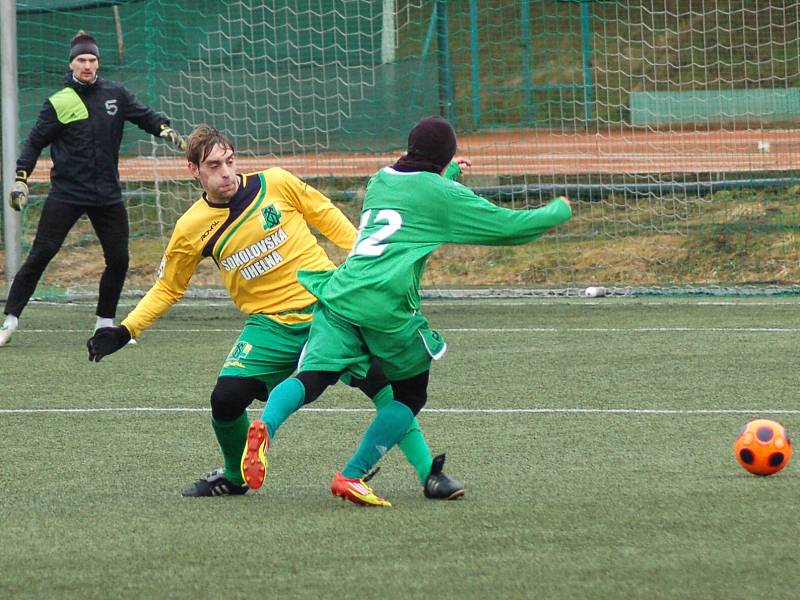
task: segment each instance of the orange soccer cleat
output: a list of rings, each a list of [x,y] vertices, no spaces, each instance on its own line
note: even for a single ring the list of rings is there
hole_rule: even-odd
[[[341,472],[337,472],[332,481],[331,486],[331,491],[334,496],[338,496],[349,501],[362,506],[368,506],[391,507],[391,503],[387,500],[376,495],[370,487],[365,482],[365,478],[345,478]]]
[[[267,475],[268,465],[266,455],[269,449],[270,443],[269,435],[265,424],[259,420],[255,420],[248,428],[246,444],[243,453],[241,463],[241,475],[250,489],[257,489],[261,487]]]

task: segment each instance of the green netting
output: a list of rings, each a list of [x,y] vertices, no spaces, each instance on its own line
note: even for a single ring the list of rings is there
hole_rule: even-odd
[[[397,146],[397,137],[420,113],[447,111],[463,132],[475,128],[528,126],[568,128],[629,124],[630,94],[723,90],[780,89],[798,87],[800,44],[797,34],[797,6],[790,2],[663,2],[577,2],[545,0],[475,2],[476,14],[471,19],[470,1],[396,0],[393,61],[382,62],[382,1],[327,2],[320,0],[227,3],[183,0],[106,3],[51,0],[18,4],[19,73],[22,132],[30,125],[43,100],[65,73],[69,37],[82,28],[99,38],[104,76],[122,80],[150,104],[178,105],[175,116],[189,124],[200,116],[226,120],[258,151],[315,147],[374,150]],[[439,45],[442,6],[447,6],[445,28],[449,54],[443,58]]]
[[[432,262],[429,286],[471,285],[570,288],[596,283],[621,289],[645,286],[670,289],[795,288],[800,280],[799,138],[794,133],[800,107],[788,100],[800,93],[800,6],[799,0],[649,0],[633,1],[501,0],[297,0],[219,2],[172,0],[101,3],[52,1],[18,3],[20,137],[26,136],[45,98],[58,88],[66,70],[68,41],[81,28],[99,38],[102,76],[122,81],[145,102],[168,115],[182,132],[203,121],[230,133],[241,155],[288,167],[338,198],[356,200],[345,207],[354,214],[368,173],[402,147],[409,127],[422,116],[441,112],[456,124],[464,151],[476,160],[467,182],[497,201],[515,208],[531,207],[565,190],[578,201],[576,219],[542,243],[515,249],[449,249]],[[123,175],[135,237],[133,281],[145,288],[175,220],[197,193],[185,175],[159,175],[150,158],[166,164],[176,154],[130,126],[122,150],[123,157],[142,164]],[[71,237],[62,266],[54,265],[45,284],[61,289],[65,280],[92,281],[96,273],[71,276],[93,237],[87,228]],[[30,241],[36,222],[35,204],[25,218],[24,239]],[[47,184],[34,183],[40,201]]]
[[[101,50],[102,76],[124,81],[142,100],[166,110],[184,128],[201,121],[211,122],[234,135],[240,148],[255,153],[324,149],[371,149],[397,143],[397,138],[379,124],[381,115],[407,112],[393,132],[405,130],[421,113],[436,112],[436,71],[429,60],[417,57],[380,68],[381,14],[372,1],[336,3],[308,0],[304,2],[272,2],[256,7],[247,3],[191,2],[131,2],[118,4],[121,37],[117,33],[113,6],[105,5],[67,11],[24,13],[18,17],[21,136],[33,122],[43,100],[59,85],[67,66],[68,39],[81,28],[96,36]],[[121,151],[134,155],[142,151],[138,144],[148,138],[132,131]],[[410,102],[398,100],[397,92],[413,86],[417,90]]]

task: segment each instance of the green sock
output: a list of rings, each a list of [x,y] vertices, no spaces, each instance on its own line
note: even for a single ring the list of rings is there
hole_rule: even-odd
[[[397,444],[409,462],[416,471],[423,486],[431,470],[432,458],[430,451],[419,425],[418,420],[414,418],[409,428]],[[392,386],[386,386],[377,393],[373,399],[376,408],[379,412],[393,400]]]
[[[305,399],[305,389],[301,381],[296,378],[290,378],[285,380],[272,390],[262,414],[261,419],[266,425],[270,440],[273,440],[278,429],[289,416],[295,412],[302,406]]]
[[[366,475],[382,457],[387,452],[399,441],[408,429],[414,419],[414,415],[409,407],[393,399],[385,407],[381,409],[367,429],[357,450],[342,471],[343,476],[347,478],[360,478]]]
[[[218,442],[223,454],[224,462],[224,477],[236,485],[243,485],[244,481],[241,475],[241,460],[246,441],[248,428],[250,423],[246,411],[236,419],[232,421],[219,421],[211,417],[212,425]]]

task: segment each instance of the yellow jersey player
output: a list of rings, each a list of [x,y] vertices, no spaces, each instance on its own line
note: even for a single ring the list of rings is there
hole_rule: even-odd
[[[239,468],[250,422],[246,410],[254,399],[266,400],[271,389],[294,373],[309,332],[316,298],[297,282],[297,270],[329,270],[335,267],[308,227],[312,226],[336,245],[350,251],[357,237],[354,226],[323,194],[283,169],[273,168],[250,174],[237,173],[234,146],[222,132],[201,124],[187,138],[188,169],[203,187],[203,195],[178,219],[160,266],[156,283],[118,327],[100,328],[87,342],[90,360],[98,362],[139,336],[183,296],[200,262],[208,256],[216,265],[233,302],[250,317],[223,364],[211,397],[211,423],[224,457],[224,467],[211,472],[182,491],[184,496],[242,495],[248,490]],[[401,446],[420,478],[426,497],[449,499],[463,494],[463,485],[443,473],[443,454],[433,459],[416,420],[408,429]],[[377,363],[363,379],[351,378],[348,382],[371,397],[378,411],[393,401],[392,389]]]

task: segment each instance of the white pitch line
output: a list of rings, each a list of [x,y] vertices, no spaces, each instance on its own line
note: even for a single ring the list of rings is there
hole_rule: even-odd
[[[633,408],[554,408],[426,408],[421,412],[443,414],[599,414],[622,415],[709,415],[732,414],[776,414],[791,415],[800,414],[800,409],[655,409]],[[0,414],[71,414],[132,412],[153,413],[209,413],[211,408],[175,407],[156,408],[152,407],[108,407],[106,408],[55,408],[33,409],[0,409]],[[375,413],[373,408],[307,408],[301,408],[299,412],[314,413]],[[260,412],[260,409],[250,409],[250,412]]]
[[[657,333],[662,332],[758,332],[781,333],[791,333],[800,332],[800,328],[778,328],[756,327],[651,327],[629,328],[533,328],[462,328],[438,329],[443,332],[550,332],[554,333],[571,332],[626,332],[644,333],[653,332]]]
[[[243,328],[213,328],[191,329],[174,329],[155,328],[146,330],[149,333],[200,333],[204,332],[221,333],[240,333]],[[92,332],[85,329],[20,329],[19,333],[23,334],[28,333],[46,334],[57,333],[84,333],[91,337]]]
[[[466,333],[481,332],[500,333],[509,332],[532,333],[567,333],[571,332],[590,333],[594,332],[603,333],[617,332],[626,333],[701,332],[733,332],[778,333],[795,333],[800,332],[800,328],[756,327],[637,327],[633,328],[571,327],[560,328],[556,327],[525,327],[521,328],[437,328],[438,331],[448,333]],[[153,333],[240,333],[242,328],[166,329],[156,328],[147,331]],[[90,335],[85,329],[26,329],[19,332],[24,333],[48,334],[55,333],[83,333]]]
[[[634,295],[628,296],[621,295],[608,297],[597,300],[585,298],[565,297],[534,297],[501,299],[479,298],[468,298],[453,300],[432,299],[424,303],[424,308],[447,306],[496,306],[500,307],[517,306],[522,306],[539,308],[546,307],[558,308],[564,306],[586,306],[612,308],[628,308],[632,306],[664,306],[685,308],[706,307],[752,307],[779,306],[800,306],[800,301],[777,301],[721,300],[717,301],[705,300],[688,300],[684,302],[673,302],[661,300],[644,300],[639,296]],[[627,304],[615,303],[616,299]]]

